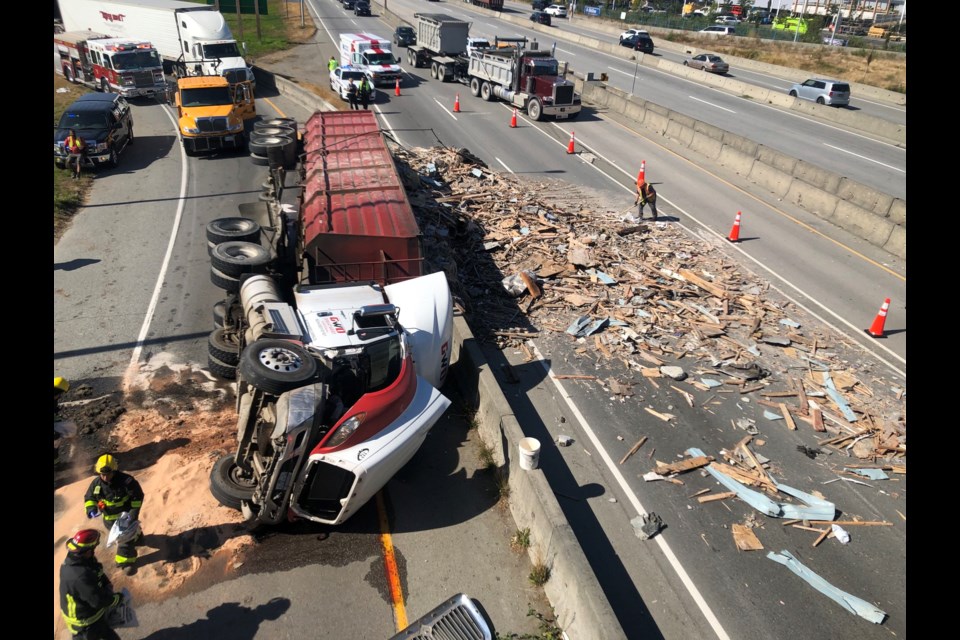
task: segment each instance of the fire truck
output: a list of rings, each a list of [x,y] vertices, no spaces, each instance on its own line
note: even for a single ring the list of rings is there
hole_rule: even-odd
[[[117,38],[89,31],[60,33],[54,35],[55,52],[59,57],[60,70],[68,81],[88,86],[106,93],[118,93],[126,97],[165,95],[166,88],[161,59],[151,42],[122,38]]]

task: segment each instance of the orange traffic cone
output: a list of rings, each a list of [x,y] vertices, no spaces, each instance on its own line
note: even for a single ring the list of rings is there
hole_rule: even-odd
[[[731,242],[739,242],[739,237],[741,221],[741,213],[742,212],[738,211],[735,218],[731,231],[727,239]]]
[[[575,140],[574,133],[575,132],[571,131],[571,136],[567,146],[567,154],[575,154]]]
[[[638,176],[638,183],[645,181],[645,160],[641,162],[641,167]]]
[[[455,99],[453,110],[454,113],[458,113],[460,112],[460,108],[459,93],[457,93]]]
[[[510,122],[510,127],[512,128],[516,128],[517,126],[517,110],[518,109],[514,108]]]
[[[395,87],[395,96],[399,96],[401,95],[400,88],[400,81],[399,76],[396,80]]]
[[[875,337],[884,337],[884,325],[890,303],[890,298],[886,298],[870,328],[867,331],[868,334]]]

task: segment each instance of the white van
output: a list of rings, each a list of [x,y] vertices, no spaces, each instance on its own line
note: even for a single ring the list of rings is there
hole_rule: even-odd
[[[699,33],[719,35],[735,35],[735,27],[729,26],[713,25],[700,30]]]

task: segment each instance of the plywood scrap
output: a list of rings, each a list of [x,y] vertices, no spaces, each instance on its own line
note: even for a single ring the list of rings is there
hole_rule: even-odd
[[[790,412],[786,404],[784,403],[779,403],[778,406],[785,421],[786,426],[790,430],[796,430],[796,425]]]
[[[710,464],[715,459],[711,456],[700,455],[684,459],[674,463],[666,464],[658,462],[655,471],[661,475],[665,475],[673,473],[681,473]]]
[[[661,413],[654,410],[648,407],[643,408],[649,413],[654,416],[668,423],[670,420],[675,418],[675,416],[671,414],[667,413]]]
[[[735,544],[738,550],[742,551],[763,550],[763,546],[750,527],[740,524],[733,524],[731,527]]]
[[[882,623],[886,618],[887,614],[869,602],[841,590],[834,586],[799,562],[789,551],[783,549],[780,553],[769,552],[767,558],[785,566],[817,590],[833,600],[850,612],[876,624]]]
[[[731,491],[725,492],[698,497],[698,502],[702,504],[726,499],[736,497],[736,493]]]

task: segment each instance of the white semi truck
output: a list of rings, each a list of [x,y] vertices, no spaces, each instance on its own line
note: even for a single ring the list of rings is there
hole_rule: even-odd
[[[212,6],[177,0],[57,0],[65,31],[91,31],[124,38],[148,40],[155,46],[163,61],[165,72],[180,75],[222,75],[232,83],[254,81],[253,70],[244,59],[222,14]]]

